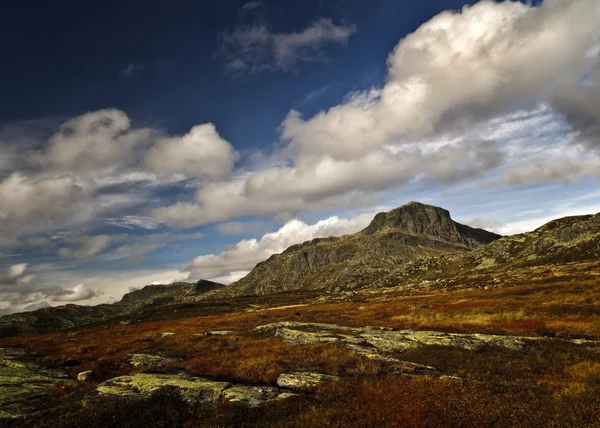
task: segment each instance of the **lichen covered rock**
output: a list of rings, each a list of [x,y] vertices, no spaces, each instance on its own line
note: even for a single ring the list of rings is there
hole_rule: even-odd
[[[27,356],[27,350],[21,349],[11,349],[5,348],[0,350],[0,420],[4,418],[19,418],[30,412],[35,406],[38,400],[46,396],[55,383],[61,381],[69,381],[66,372],[59,370],[49,370],[21,359]]]
[[[338,381],[340,378],[336,376],[332,376],[324,374],[312,372],[297,372],[293,373],[285,373],[278,376],[277,385],[283,388],[287,388],[296,391],[312,391],[321,383],[325,381]]]
[[[166,358],[161,356],[148,354],[134,354],[130,360],[130,364],[135,367],[152,366],[161,366],[171,362],[176,361],[175,359]]]

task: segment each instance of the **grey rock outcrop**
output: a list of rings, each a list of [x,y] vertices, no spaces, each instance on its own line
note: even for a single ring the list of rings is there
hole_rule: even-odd
[[[92,399],[100,399],[107,396],[115,396],[130,399],[142,400],[160,393],[166,393],[176,395],[189,404],[195,404],[210,405],[225,401],[239,403],[251,407],[257,406],[262,403],[291,396],[290,391],[278,388],[263,386],[250,386],[210,380],[196,377],[166,374],[139,373],[134,375],[118,377],[107,381],[98,386]]]
[[[296,372],[292,373],[284,373],[280,375],[277,380],[277,385],[283,388],[287,388],[296,391],[304,392],[314,390],[320,383],[327,381],[338,381],[340,378],[336,376],[332,376],[324,374],[312,372]]]

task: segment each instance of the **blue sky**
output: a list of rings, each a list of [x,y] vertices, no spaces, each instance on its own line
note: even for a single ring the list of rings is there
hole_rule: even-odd
[[[143,3],[110,1],[95,4],[30,2],[12,3],[0,16],[0,29],[5,61],[0,72],[0,311],[8,312],[71,302],[91,304],[119,299],[129,289],[160,281],[208,279],[230,282],[244,275],[258,262],[298,242],[316,237],[352,233],[367,225],[375,213],[417,200],[448,208],[457,220],[506,234],[528,231],[558,216],[600,212],[598,137],[600,133],[599,4],[593,0],[529,2],[399,1],[384,0],[166,2],[150,0]]]

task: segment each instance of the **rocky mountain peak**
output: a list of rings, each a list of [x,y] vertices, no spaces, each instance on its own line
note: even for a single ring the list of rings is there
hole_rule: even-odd
[[[369,226],[363,232],[367,234],[373,234],[390,229],[398,229],[414,235],[424,235],[434,238],[471,247],[491,242],[499,238],[500,236],[481,229],[474,229],[453,221],[448,210],[434,206],[412,201],[407,204],[388,212],[377,214]]]

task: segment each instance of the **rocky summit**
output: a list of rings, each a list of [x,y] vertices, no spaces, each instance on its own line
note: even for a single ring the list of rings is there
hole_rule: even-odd
[[[453,221],[448,210],[416,202],[412,202],[391,211],[377,214],[369,226],[358,233],[337,238],[317,239],[291,247],[259,264],[243,279],[221,290],[207,295],[213,297],[225,297],[268,294],[293,290],[316,290],[339,291],[367,287],[383,275],[410,261],[443,254],[465,252],[498,239],[502,236],[480,229],[475,229]]]

